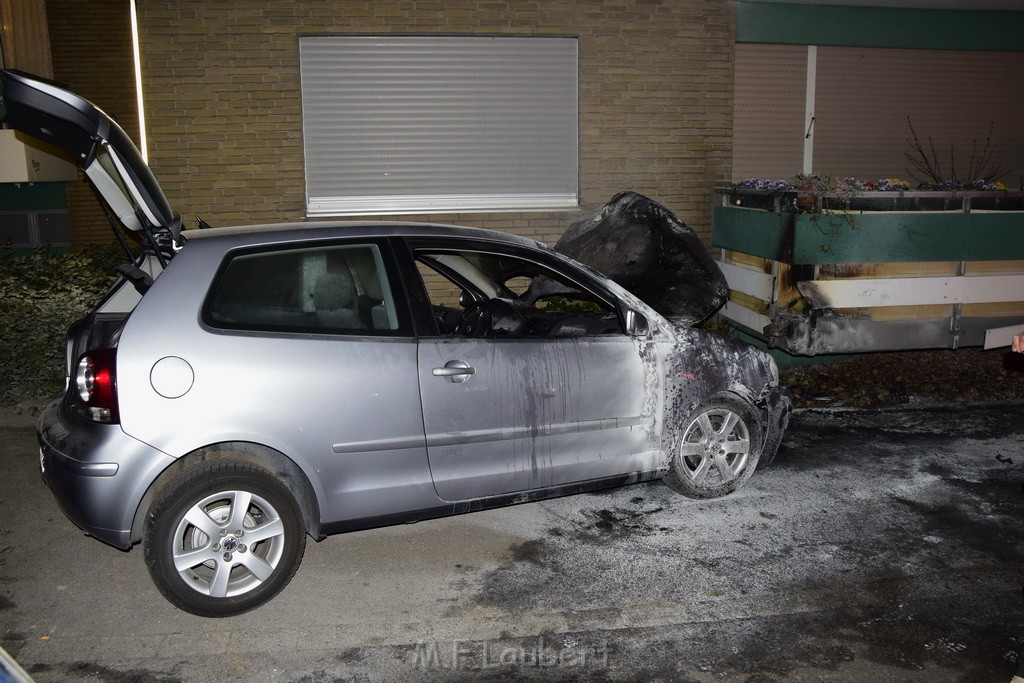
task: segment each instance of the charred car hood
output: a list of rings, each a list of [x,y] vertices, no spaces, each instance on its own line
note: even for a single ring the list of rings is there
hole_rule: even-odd
[[[24,73],[0,69],[0,115],[11,128],[54,145],[67,151],[107,203],[123,227],[142,234],[151,239],[166,235],[176,241],[181,229],[181,219],[171,208],[157,181],[137,148],[125,132],[108,116],[94,104],[48,81]]]
[[[724,305],[729,295],[729,288],[723,275],[695,232],[664,206],[642,195],[632,192],[623,192],[612,198],[594,218],[573,224],[557,242],[554,249],[599,271],[625,288],[666,318],[685,325],[699,322],[709,317]]]

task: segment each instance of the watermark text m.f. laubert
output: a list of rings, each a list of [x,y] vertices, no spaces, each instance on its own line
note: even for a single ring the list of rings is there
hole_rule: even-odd
[[[412,654],[413,666],[420,669],[493,669],[501,667],[535,667],[539,668],[582,667],[604,668],[609,665],[608,644],[604,642],[590,646],[553,648],[541,635],[535,642],[514,646],[501,646],[492,642],[456,640],[451,643],[450,649],[444,644],[436,642],[420,642],[415,644]]]

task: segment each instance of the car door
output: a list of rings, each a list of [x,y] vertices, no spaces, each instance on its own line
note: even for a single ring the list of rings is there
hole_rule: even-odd
[[[432,249],[424,245],[415,251],[421,276],[433,308],[437,334],[420,338],[418,353],[420,389],[429,462],[436,492],[444,500],[459,501],[587,481],[654,469],[653,419],[646,399],[651,388],[640,351],[642,343],[623,333],[615,309],[604,302],[588,315],[564,315],[535,306],[523,297],[533,281],[566,279],[549,267],[517,254],[501,253],[494,245],[472,249]],[[500,302],[485,326],[470,324],[458,329],[459,317],[496,300]]]

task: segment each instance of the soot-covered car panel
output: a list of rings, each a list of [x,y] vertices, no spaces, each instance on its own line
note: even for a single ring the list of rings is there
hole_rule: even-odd
[[[138,166],[116,125],[83,99],[30,77],[0,72],[12,124],[32,130],[31,107],[53,118],[84,113],[92,131],[82,168],[91,168],[90,151],[111,157],[104,174],[88,173],[90,180],[141,186],[109,196],[123,227],[141,232],[141,249],[95,309],[68,333],[68,391],[44,410],[39,423],[42,476],[70,518],[89,533],[123,549],[140,542],[157,589],[180,608],[209,617],[236,614],[266,603],[286,585],[302,558],[306,537],[417,520],[657,478],[689,497],[720,497],[740,487],[777,449],[790,407],[768,355],[670,320],[613,281],[566,255],[524,238],[477,229],[423,224],[311,223],[178,232],[173,213],[150,204],[159,194]],[[49,140],[76,151],[84,144],[78,132]]]

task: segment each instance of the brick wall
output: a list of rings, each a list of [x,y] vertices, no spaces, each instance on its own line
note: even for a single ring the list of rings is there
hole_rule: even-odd
[[[214,226],[305,219],[298,50],[299,35],[416,33],[579,36],[581,205],[576,211],[406,216],[402,219],[457,223],[517,232],[552,244],[570,223],[588,217],[616,193],[631,189],[664,203],[707,239],[714,186],[730,180],[734,11],[727,0],[596,0],[592,2],[455,0],[350,2],[138,1],[150,161],[173,207],[190,218],[196,212]],[[127,3],[79,1],[73,4],[105,7]],[[130,59],[126,56],[123,80],[130,82]]]
[[[134,77],[129,0],[47,0],[47,12],[55,80],[95,103],[120,124],[134,141],[138,142],[138,111]],[[85,179],[67,185],[67,198],[72,240],[75,244],[112,242],[114,238],[99,199]]]

